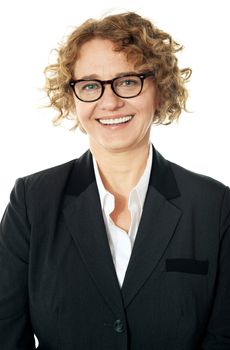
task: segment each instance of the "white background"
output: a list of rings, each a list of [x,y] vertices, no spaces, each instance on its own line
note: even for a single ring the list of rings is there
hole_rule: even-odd
[[[0,116],[0,217],[8,201],[10,192],[16,178],[53,166],[77,157],[87,148],[87,137],[79,132],[70,132],[61,127],[53,127],[51,121],[54,114],[52,110],[37,108],[45,103],[41,89],[44,83],[43,69],[48,63],[50,51],[76,26],[89,17],[99,17],[106,12],[134,11],[153,20],[157,26],[168,32],[180,43],[184,45],[184,52],[179,55],[180,66],[190,66],[194,71],[189,85],[190,97],[188,106],[192,113],[183,113],[178,125],[153,127],[151,139],[155,146],[166,158],[194,171],[209,175],[230,186],[229,151],[230,147],[229,130],[230,72],[229,35],[230,31],[228,1],[222,0],[217,1],[205,0],[201,1],[171,0],[112,1],[42,0],[2,0],[0,6],[0,43],[1,47],[0,62],[1,75],[0,86],[1,109]]]

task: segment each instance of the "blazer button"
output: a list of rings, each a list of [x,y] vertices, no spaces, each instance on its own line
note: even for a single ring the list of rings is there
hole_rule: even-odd
[[[114,330],[118,333],[123,333],[125,331],[123,323],[122,324],[121,320],[116,320],[114,323]]]

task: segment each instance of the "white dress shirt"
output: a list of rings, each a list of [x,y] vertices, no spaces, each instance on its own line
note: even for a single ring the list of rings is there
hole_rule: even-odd
[[[115,206],[115,199],[113,195],[105,189],[99,171],[96,160],[93,156],[93,162],[96,180],[99,192],[103,216],[107,233],[110,248],[120,287],[122,286],[129,261],[136,236],[142,213],[145,199],[148,187],[152,164],[152,146],[150,143],[148,160],[143,174],[134,188],[130,192],[128,203],[128,208],[131,214],[131,224],[128,233],[116,225],[111,218],[110,215],[113,211]]]

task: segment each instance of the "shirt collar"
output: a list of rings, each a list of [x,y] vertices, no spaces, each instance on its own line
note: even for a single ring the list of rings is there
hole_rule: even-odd
[[[152,145],[150,142],[149,149],[149,153],[148,158],[144,172],[138,182],[136,186],[131,190],[129,198],[129,202],[130,204],[130,200],[134,193],[136,193],[141,209],[143,209],[143,207],[148,187],[151,172],[152,164],[153,153],[152,150]],[[102,209],[104,210],[106,199],[108,199],[108,197],[111,197],[111,201],[114,205],[114,197],[110,192],[106,190],[103,184],[95,157],[93,155],[93,163],[96,181],[99,193],[101,205]]]

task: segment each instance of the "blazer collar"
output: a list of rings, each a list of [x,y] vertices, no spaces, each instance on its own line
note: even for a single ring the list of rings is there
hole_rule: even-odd
[[[171,167],[170,162],[165,159],[153,146],[153,161],[151,174],[150,179],[150,185],[151,185],[167,199],[169,200],[177,197],[181,195],[180,194],[174,174]]]
[[[167,199],[172,199],[178,197],[180,194],[173,171],[172,170],[169,162],[153,147],[153,159],[149,185],[153,186],[159,192]],[[67,187],[66,194],[73,196],[78,196],[88,188],[92,183],[96,181],[94,171],[92,155],[89,150],[78,159],[76,161],[71,172]]]

